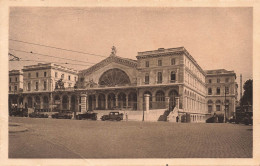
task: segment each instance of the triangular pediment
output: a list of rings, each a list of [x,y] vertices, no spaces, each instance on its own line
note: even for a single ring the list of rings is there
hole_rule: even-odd
[[[130,59],[126,58],[124,58],[116,56],[109,56],[109,57],[96,64],[85,70],[80,71],[83,75],[87,75],[96,71],[112,63],[117,63],[122,65],[127,66],[131,68],[137,68],[137,61],[135,60]]]

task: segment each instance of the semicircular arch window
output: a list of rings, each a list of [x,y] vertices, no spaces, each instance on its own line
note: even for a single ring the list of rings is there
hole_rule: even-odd
[[[127,84],[130,84],[130,80],[127,74],[123,71],[119,69],[115,68],[116,69],[111,69],[103,73],[99,80],[99,85],[104,86],[108,86],[112,87],[117,85],[119,86],[123,86]]]

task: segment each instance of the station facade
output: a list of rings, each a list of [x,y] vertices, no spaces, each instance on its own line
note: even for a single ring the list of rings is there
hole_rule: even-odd
[[[149,110],[168,109],[174,109],[177,102],[179,110],[179,113],[188,114],[193,118],[201,119],[210,113],[208,112],[206,80],[207,72],[204,71],[184,47],[166,49],[162,48],[155,50],[142,52],[138,52],[135,60],[121,57],[117,55],[114,46],[110,56],[87,69],[81,71],[77,71],[54,64],[50,63],[46,64],[40,64],[23,67],[23,91],[15,96],[18,96],[13,101],[10,97],[10,104],[17,103],[18,107],[23,106],[40,109],[52,112],[58,109],[69,110],[79,112],[84,112],[88,110],[122,110],[141,111],[146,109],[144,96],[149,95]]]

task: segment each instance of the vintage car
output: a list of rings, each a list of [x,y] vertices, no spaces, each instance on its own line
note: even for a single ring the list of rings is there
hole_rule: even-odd
[[[109,120],[115,120],[119,121],[123,120],[123,113],[115,112],[111,112],[107,115],[103,115],[101,118],[102,121]]]
[[[11,116],[26,117],[28,116],[28,109],[22,108],[11,108],[9,111],[9,115]]]
[[[71,119],[72,117],[72,112],[68,110],[62,110],[57,113],[53,114],[52,113],[52,118],[61,119]]]
[[[76,115],[76,119],[79,120],[89,119],[93,120],[97,120],[97,113],[96,113],[89,111],[88,112],[81,114]]]
[[[34,118],[48,118],[48,114],[46,114],[39,112],[35,111],[31,113],[30,112],[29,117]]]

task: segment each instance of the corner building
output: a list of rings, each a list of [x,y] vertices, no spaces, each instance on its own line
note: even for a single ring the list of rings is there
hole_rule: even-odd
[[[207,97],[206,96],[207,101],[208,113],[212,115],[214,114],[219,115],[224,115],[225,113],[225,108],[226,110],[226,117],[229,118],[234,115],[235,111],[235,107],[236,105],[238,92],[237,91],[238,85],[236,82],[236,73],[233,71],[228,71],[224,69],[219,69],[215,70],[206,70],[206,77]]]

